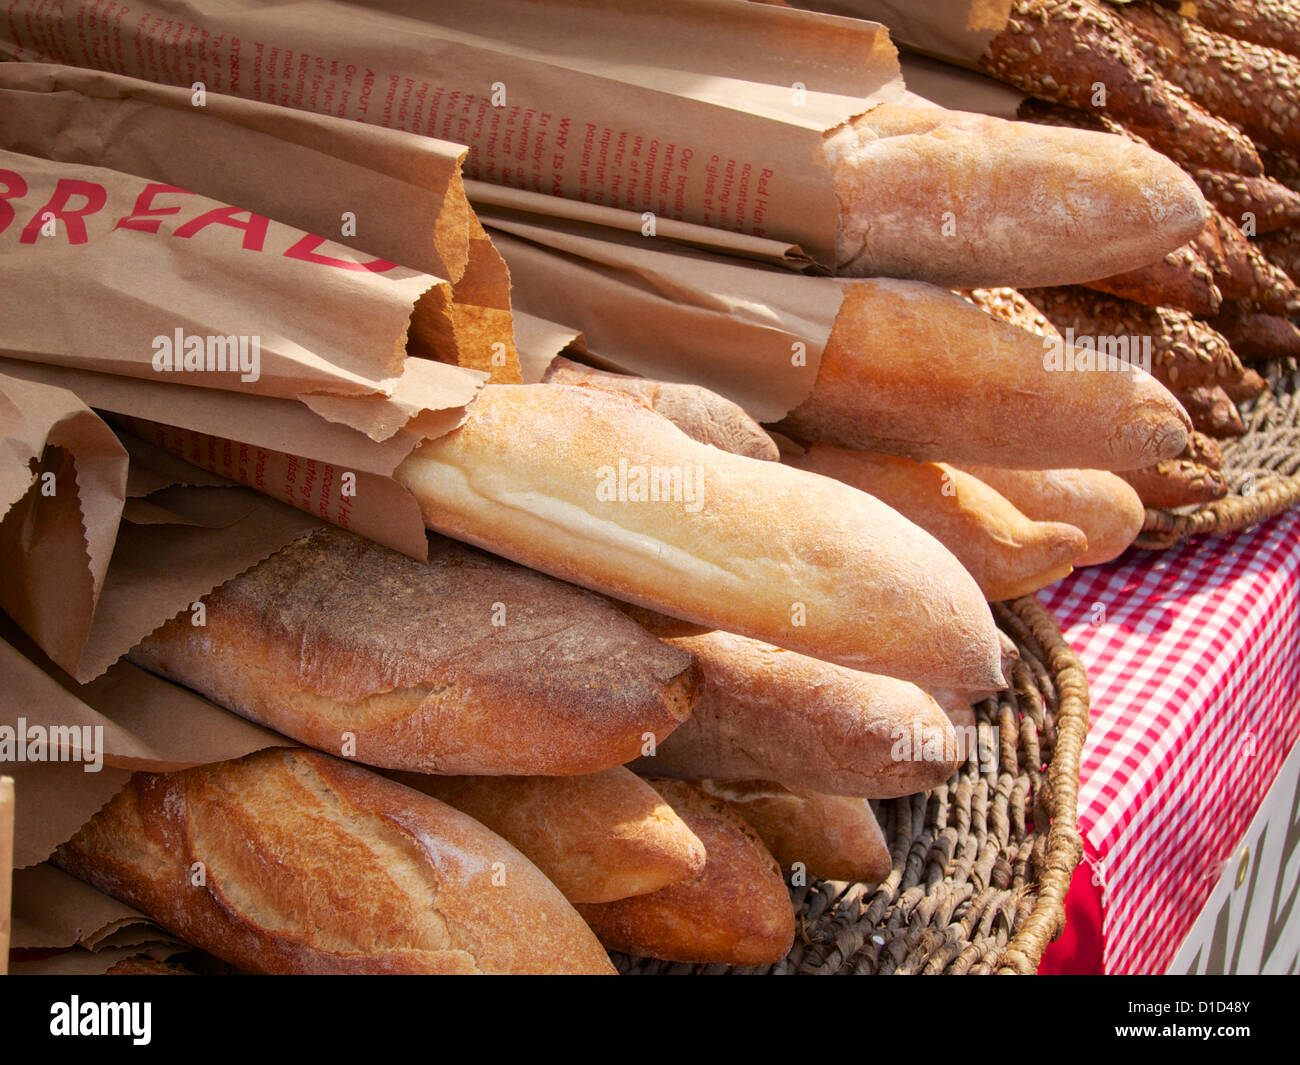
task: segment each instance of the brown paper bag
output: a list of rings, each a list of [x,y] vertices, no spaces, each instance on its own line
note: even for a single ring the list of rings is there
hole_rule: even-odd
[[[122,20],[88,2],[53,7],[34,0],[16,0],[0,30],[0,54],[31,62],[55,57],[78,66],[115,69],[160,83],[208,89],[411,131],[469,145],[468,178],[796,244],[823,266],[833,267],[839,208],[821,152],[822,133],[902,91],[894,49],[884,30],[869,23],[724,0],[609,0],[599,5],[577,5],[559,0],[442,0],[436,5],[403,0],[375,0],[362,6],[312,2],[253,8],[210,0],[158,0],[134,5]]]
[[[1011,14],[1011,0],[926,0],[920,4],[913,0],[788,0],[795,7],[871,21],[886,25],[893,40],[912,50],[944,60],[973,68],[990,41],[1005,28]],[[909,82],[909,87],[921,91]]]

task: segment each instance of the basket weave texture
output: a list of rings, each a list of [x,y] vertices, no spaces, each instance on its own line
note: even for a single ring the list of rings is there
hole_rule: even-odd
[[[1198,507],[1173,510],[1148,509],[1137,546],[1149,549],[1167,549],[1193,536],[1220,535],[1245,529],[1300,503],[1300,373],[1293,359],[1254,366],[1270,380],[1270,391],[1240,406],[1246,434],[1223,444],[1223,470],[1230,489],[1226,498]]]
[[[1015,641],[1020,653],[1010,689],[975,706],[979,743],[953,778],[927,794],[872,803],[892,851],[893,871],[878,885],[814,880],[789,886],[797,917],[796,943],[784,960],[767,967],[740,969],[719,965],[694,965],[615,955],[615,964],[623,973],[886,974],[1035,973],[1045,948],[1064,926],[1064,897],[1083,850],[1076,819],[1080,758],[1089,723],[1089,688],[1082,664],[1064,640],[1053,618],[1032,595],[993,606],[999,627]]]

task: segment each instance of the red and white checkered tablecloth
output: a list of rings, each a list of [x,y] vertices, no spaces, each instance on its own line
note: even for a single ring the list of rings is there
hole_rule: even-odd
[[[1086,851],[1068,894],[1066,934],[1047,951],[1040,972],[1161,973],[1168,967],[1300,732],[1300,510],[1294,510],[1243,533],[1193,542],[1165,552],[1131,551],[1112,564],[1082,570],[1039,594],[1087,668],[1092,698],[1092,722],[1081,769],[1079,818]]]

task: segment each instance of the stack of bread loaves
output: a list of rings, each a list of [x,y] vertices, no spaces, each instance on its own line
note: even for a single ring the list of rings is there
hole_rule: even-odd
[[[1300,357],[1300,157],[1300,22],[1294,4],[1217,0],[1190,5],[1152,0],[1113,4],[1097,0],[1013,0],[1011,20],[980,59],[984,70],[1032,96],[1019,109],[1022,119],[1046,125],[1110,132],[1163,153],[1193,178],[1210,204],[1205,227],[1185,244],[1154,263],[1077,285],[1025,292],[1059,329],[1098,335],[1151,337],[1156,374],[1187,409],[1196,431],[1182,455],[1125,475],[1148,506],[1169,507],[1209,502],[1229,492],[1216,439],[1238,436],[1245,430],[1235,403],[1262,393],[1267,383],[1244,363]]]

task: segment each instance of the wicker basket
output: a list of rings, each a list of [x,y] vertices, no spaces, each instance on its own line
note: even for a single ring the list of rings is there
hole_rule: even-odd
[[[1270,380],[1271,390],[1241,406],[1246,435],[1223,444],[1224,472],[1231,492],[1226,498],[1198,507],[1173,510],[1148,509],[1142,532],[1136,542],[1139,547],[1162,550],[1194,536],[1219,535],[1244,529],[1300,503],[1300,371],[1293,360],[1255,367]]]
[[[616,966],[624,973],[759,973],[782,974],[961,973],[1035,973],[1045,947],[1064,926],[1064,897],[1083,849],[1076,821],[1080,756],[1088,728],[1089,697],[1085,672],[1048,612],[1031,596],[994,606],[998,623],[1021,650],[1011,689],[975,707],[980,743],[951,781],[927,794],[873,804],[891,847],[894,871],[878,886],[812,880],[806,886],[790,886],[798,927],[794,948],[783,961],[765,968],[735,969],[720,965],[689,965],[615,955]]]

